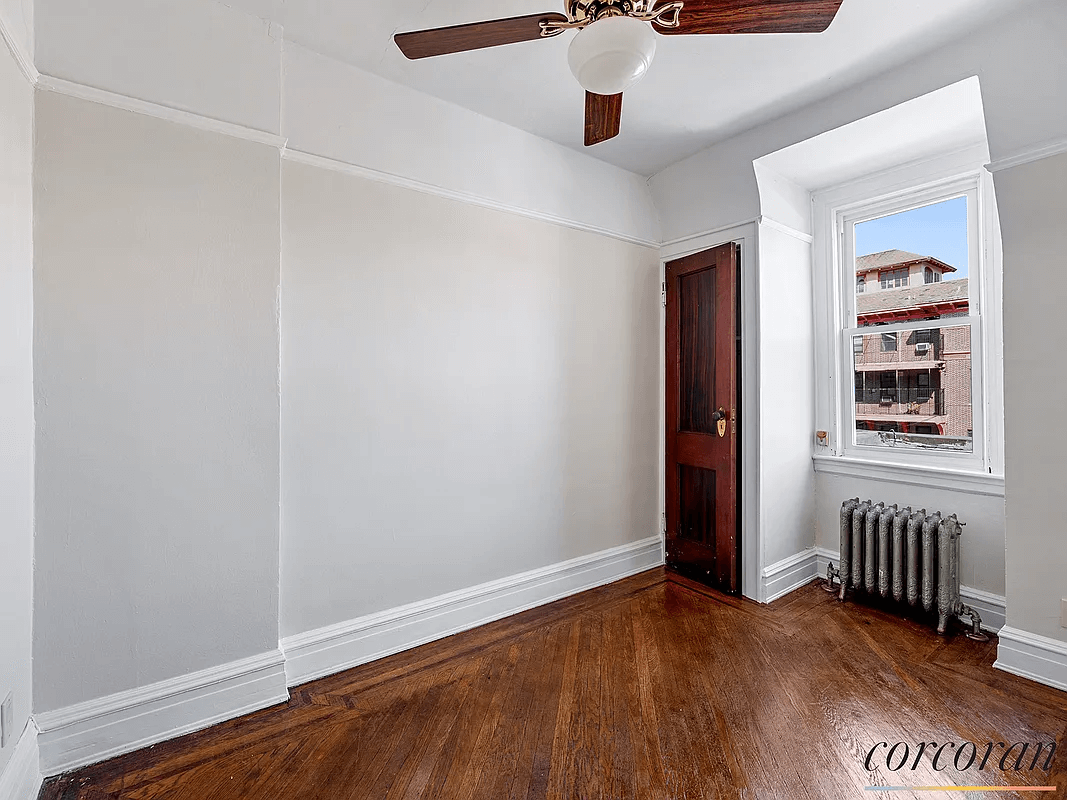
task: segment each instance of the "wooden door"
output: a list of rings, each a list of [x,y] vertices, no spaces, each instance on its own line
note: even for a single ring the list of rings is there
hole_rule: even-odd
[[[739,245],[729,244],[666,264],[666,558],[668,566],[726,593],[740,592],[740,538],[738,532],[738,487],[737,476],[739,420],[738,364],[740,359],[739,318]]]

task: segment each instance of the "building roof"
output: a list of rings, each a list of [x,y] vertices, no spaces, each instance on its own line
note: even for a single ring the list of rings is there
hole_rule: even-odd
[[[920,262],[928,262],[940,266],[944,272],[956,272],[956,268],[931,256],[925,256],[910,252],[897,249],[893,249],[863,256],[856,259],[856,274],[862,274],[874,270],[881,270],[904,266]]]
[[[883,290],[857,295],[857,315],[861,317],[890,312],[929,308],[951,304],[958,307],[967,307],[969,299],[969,280],[965,278],[934,283]]]

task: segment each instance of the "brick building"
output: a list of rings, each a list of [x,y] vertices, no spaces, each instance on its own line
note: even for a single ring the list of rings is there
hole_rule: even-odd
[[[970,327],[964,326],[883,334],[871,333],[854,339],[856,423],[857,430],[951,437],[967,440],[972,436]],[[969,280],[950,278],[955,268],[937,259],[899,250],[890,250],[856,259],[857,315],[859,327],[966,316],[969,310]]]

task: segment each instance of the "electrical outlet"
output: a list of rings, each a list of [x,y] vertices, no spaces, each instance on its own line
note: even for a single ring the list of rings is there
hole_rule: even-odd
[[[0,749],[6,748],[13,733],[13,695],[10,691],[0,707]]]

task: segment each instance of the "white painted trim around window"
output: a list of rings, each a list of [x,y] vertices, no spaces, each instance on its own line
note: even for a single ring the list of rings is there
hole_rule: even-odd
[[[992,182],[983,165],[987,155],[983,145],[892,169],[863,180],[817,192],[813,197],[814,263],[814,297],[816,328],[816,428],[828,431],[826,446],[816,445],[813,452],[817,470],[828,471],[833,460],[842,459],[841,474],[857,475],[857,463],[867,476],[890,480],[895,473],[912,483],[919,474],[929,477],[948,488],[983,486],[981,493],[1003,494],[1003,434],[1002,310],[1001,303],[1002,261]],[[853,310],[855,278],[837,266],[843,246],[838,226],[843,218],[870,213],[892,213],[896,208],[936,202],[938,198],[972,192],[969,212],[976,234],[972,239],[972,316],[965,321],[972,326],[972,386],[975,454],[891,450],[885,453],[851,444],[851,370],[842,371],[847,356],[843,332],[855,324],[845,318]],[[886,331],[907,328],[907,324],[887,326]],[[879,467],[877,476],[871,474],[871,465]],[[955,320],[940,320],[942,328]]]
[[[1003,475],[967,471],[924,465],[896,463],[882,459],[877,460],[815,455],[813,461],[815,472],[820,473],[877,480],[885,482],[942,489],[968,494],[1004,497],[1005,480]]]

